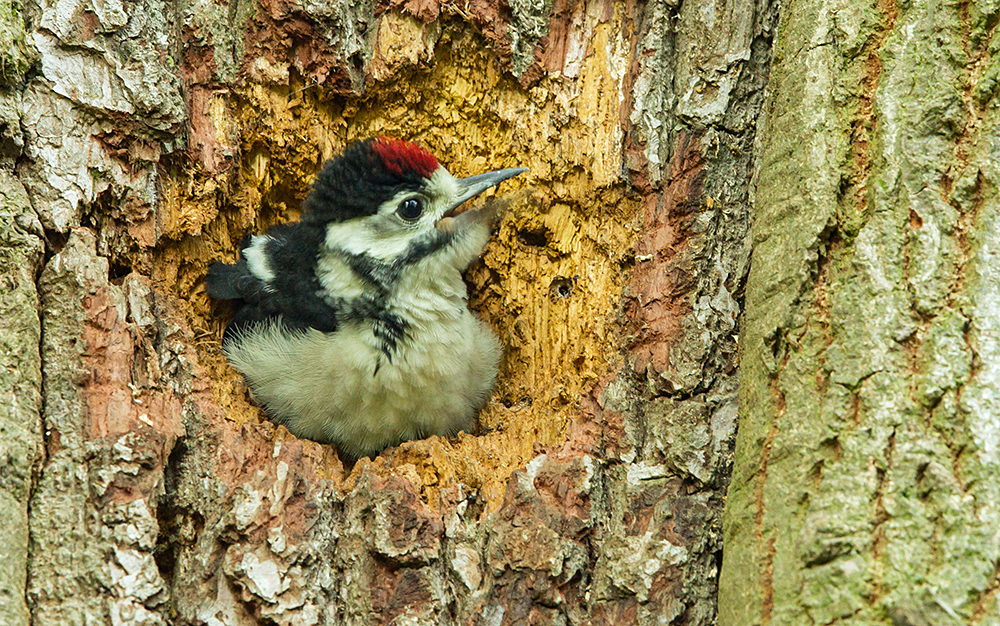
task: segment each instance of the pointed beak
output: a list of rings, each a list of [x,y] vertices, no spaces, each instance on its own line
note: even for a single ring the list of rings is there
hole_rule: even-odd
[[[527,168],[508,168],[468,177],[457,180],[458,186],[458,196],[453,204],[445,214],[449,214],[456,208],[468,200],[512,177],[528,171]]]

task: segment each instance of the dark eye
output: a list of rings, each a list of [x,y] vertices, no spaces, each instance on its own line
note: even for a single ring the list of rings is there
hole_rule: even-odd
[[[415,221],[422,215],[424,208],[424,204],[422,200],[417,198],[409,198],[401,202],[397,208],[397,214],[406,221]]]

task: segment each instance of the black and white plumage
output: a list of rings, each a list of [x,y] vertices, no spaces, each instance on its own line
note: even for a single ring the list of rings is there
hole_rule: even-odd
[[[371,455],[400,442],[436,434],[447,436],[469,429],[494,388],[502,348],[491,330],[468,310],[466,287],[460,273],[483,252],[495,214],[490,208],[471,209],[455,215],[456,207],[487,189],[527,170],[516,167],[456,180],[428,151],[401,140],[378,138],[355,143],[324,166],[304,204],[302,219],[249,238],[236,265],[214,264],[205,279],[210,296],[234,301],[236,314],[224,333],[224,350],[273,419],[298,436],[334,444],[351,457]]]

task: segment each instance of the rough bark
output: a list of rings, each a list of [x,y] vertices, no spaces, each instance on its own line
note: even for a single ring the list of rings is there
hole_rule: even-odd
[[[0,27],[15,33],[14,44],[0,49],[1,263],[17,268],[0,306],[17,323],[0,338],[18,364],[3,367],[0,388],[18,399],[0,426],[8,472],[0,483],[0,532],[11,557],[0,564],[0,609],[11,624],[713,624],[721,541],[720,521],[736,419],[736,322],[747,261],[748,195],[757,115],[768,73],[773,12],[764,2],[531,2],[446,4],[420,0],[393,2],[57,2],[45,0],[8,19],[0,3]],[[227,311],[208,300],[201,281],[211,261],[231,258],[243,235],[294,217],[319,164],[353,139],[383,132],[423,143],[457,175],[515,165],[531,167],[528,183],[470,278],[474,305],[507,345],[499,389],[476,434],[408,443],[346,469],[329,447],[297,439],[266,421],[218,350]]]
[[[24,594],[26,581],[28,550],[28,504],[35,475],[42,457],[41,398],[41,360],[39,350],[40,329],[38,296],[34,284],[42,259],[43,246],[40,238],[19,228],[17,222],[25,223],[31,214],[26,192],[23,187],[8,171],[0,170],[0,317],[7,321],[0,330],[0,462],[4,470],[0,476],[0,622],[8,624],[27,624],[29,616]]]
[[[995,3],[881,2],[831,2],[806,0],[791,2],[783,12],[763,125],[752,232],[753,262],[747,285],[745,324],[741,333],[740,429],[725,524],[726,548],[720,595],[720,624],[999,624],[1000,494],[995,476],[1000,461],[998,256],[998,206],[997,25],[1000,8]]]

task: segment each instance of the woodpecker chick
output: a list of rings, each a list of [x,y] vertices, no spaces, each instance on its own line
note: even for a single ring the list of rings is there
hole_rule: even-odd
[[[492,331],[467,309],[467,289],[460,273],[481,254],[496,216],[492,207],[456,211],[464,202],[527,169],[511,168],[456,180],[428,151],[402,140],[377,138],[351,144],[342,155],[326,163],[304,203],[300,221],[275,227],[246,241],[236,265],[213,264],[205,281],[213,298],[234,300],[235,314],[224,334],[223,347],[229,361],[241,372],[271,418],[301,437],[332,444],[351,457],[374,455],[391,445],[432,435],[450,436],[469,429],[494,388],[502,349]]]

